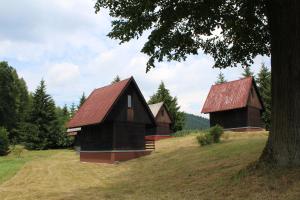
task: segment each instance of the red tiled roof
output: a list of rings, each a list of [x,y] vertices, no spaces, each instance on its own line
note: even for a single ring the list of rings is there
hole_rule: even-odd
[[[100,88],[94,90],[87,99],[84,103],[79,109],[74,116],[67,124],[68,128],[84,126],[85,125],[97,124],[103,121],[113,105],[116,101],[122,92],[126,87],[133,79],[132,76],[131,78]]]
[[[212,86],[205,102],[203,108],[201,112],[204,113],[208,113],[221,111],[234,109],[246,107],[247,105],[249,95],[253,81],[252,77],[242,79],[224,83],[222,84],[217,84]]]

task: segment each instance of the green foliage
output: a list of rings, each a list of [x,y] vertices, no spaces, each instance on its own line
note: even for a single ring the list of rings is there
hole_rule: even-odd
[[[221,71],[218,75],[217,80],[215,83],[216,84],[221,84],[227,82],[227,80],[226,80],[224,75]]]
[[[224,132],[223,128],[219,125],[214,125],[216,126],[211,127],[208,132],[209,132],[209,136],[210,134],[214,143],[219,143],[220,141],[221,136]]]
[[[19,137],[18,138],[16,127],[19,125],[17,124],[23,122],[27,119],[30,106],[30,98],[25,81],[21,78],[19,78],[15,69],[9,66],[7,62],[0,62],[0,97],[1,95],[0,102],[0,125],[6,128],[9,132],[9,138],[11,142],[17,142]]]
[[[271,124],[271,73],[269,69],[263,64],[262,65],[260,71],[257,75],[256,81],[258,85],[258,89],[264,105],[265,110],[264,111],[262,114],[262,118],[264,122],[266,129],[266,130],[270,130]]]
[[[172,135],[172,136],[177,137],[181,137],[186,136],[192,134],[202,133],[204,131],[200,129],[186,129],[178,131],[173,134]]]
[[[86,100],[86,98],[85,93],[83,93],[80,99],[79,104],[77,108],[79,109]]]
[[[207,133],[203,133],[199,135],[196,137],[196,138],[199,144],[199,145],[203,146],[208,145],[213,143],[213,138],[211,134]]]
[[[7,155],[7,154],[9,150],[9,143],[8,134],[7,130],[4,127],[0,127],[0,156]]]
[[[185,123],[183,129],[184,130],[204,129],[210,128],[209,127],[209,120],[203,117],[187,113],[184,113],[185,117]]]
[[[118,74],[113,80],[111,83],[112,84],[122,81],[121,80],[119,76]]]
[[[172,125],[172,130],[176,132],[177,131],[182,130],[184,123],[185,118],[184,113],[180,111],[180,106],[178,106],[177,99],[177,97],[172,97],[170,94],[169,90],[167,89],[166,88],[163,82],[162,81],[156,93],[151,96],[149,101],[148,102],[149,104],[153,104],[161,102],[164,102],[172,118],[174,123]]]
[[[75,115],[76,111],[76,107],[74,103],[74,101],[71,105],[70,110],[70,116],[71,118]]]
[[[209,1],[167,1],[163,0],[151,1],[143,1],[139,0],[125,1],[97,0],[95,7],[96,12],[99,12],[101,8],[109,10],[109,14],[114,19],[112,23],[112,29],[108,36],[118,40],[122,43],[138,38],[145,32],[150,34],[141,51],[149,56],[147,64],[147,70],[155,66],[155,61],[161,62],[165,60],[169,61],[173,60],[178,61],[186,60],[187,55],[198,55],[199,49],[203,49],[204,53],[211,54],[215,61],[215,67],[223,68],[240,64],[244,66],[249,66],[257,55],[270,55],[270,31],[267,18],[267,0],[255,1],[240,1],[236,0],[232,1],[221,0]]]
[[[253,77],[254,75],[254,74],[251,70],[250,66],[246,66],[245,68],[244,66],[244,73],[243,71],[242,76],[246,78],[247,77]]]

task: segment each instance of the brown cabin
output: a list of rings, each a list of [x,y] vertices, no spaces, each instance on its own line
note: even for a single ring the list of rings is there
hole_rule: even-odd
[[[249,77],[242,79],[215,85],[212,86],[209,93],[202,110],[202,113],[209,113],[210,117],[210,126],[213,126],[217,124],[221,125],[225,129],[233,131],[244,131],[259,130],[263,130],[263,123],[261,119],[261,115],[264,108],[263,104],[253,77]]]
[[[67,124],[69,135],[75,135],[77,145],[80,145],[80,160],[87,162],[101,162],[112,163],[116,161],[122,161],[149,154],[151,152],[145,148],[145,142],[146,126],[153,125],[155,124],[154,118],[145,100],[134,79],[130,78],[101,88],[96,89],[92,92],[84,103],[79,109],[71,120]]]
[[[148,126],[146,136],[147,134],[147,138],[151,138],[152,135],[154,140],[161,139],[167,137],[169,137],[172,132],[171,126],[172,124],[172,118],[166,106],[163,102],[158,102],[160,103],[153,104],[149,104],[149,107],[155,119],[155,126]]]

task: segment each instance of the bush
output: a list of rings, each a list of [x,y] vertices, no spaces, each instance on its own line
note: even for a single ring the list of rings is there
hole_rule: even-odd
[[[212,138],[214,143],[219,143],[220,141],[221,136],[224,132],[223,127],[222,127],[219,125],[215,125],[215,126],[210,128],[209,130],[209,134],[210,134]]]
[[[208,145],[213,143],[213,139],[211,135],[209,134],[211,133],[203,133],[205,134],[201,134],[196,137],[199,144],[202,146]]]
[[[2,127],[0,127],[0,156],[3,156],[8,154],[9,148],[9,144],[8,133],[6,129]]]

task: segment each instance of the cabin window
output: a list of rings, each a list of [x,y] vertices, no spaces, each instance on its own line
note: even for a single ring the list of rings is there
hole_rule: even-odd
[[[132,96],[130,95],[128,95],[128,108],[132,108]]]

